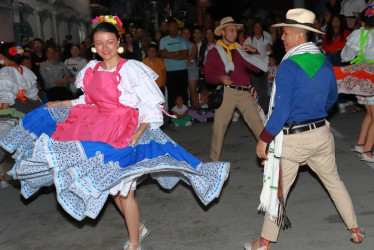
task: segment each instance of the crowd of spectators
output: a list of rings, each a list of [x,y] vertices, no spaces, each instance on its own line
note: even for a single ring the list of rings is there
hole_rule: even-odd
[[[180,28],[175,20],[171,19],[160,22],[158,31],[152,34],[140,26],[129,29],[120,39],[121,57],[141,61],[153,69],[160,76],[157,83],[167,99],[167,106],[170,112],[174,106],[177,97],[181,97],[185,105],[191,110],[198,110],[201,104],[197,101],[202,89],[210,90],[218,83],[206,83],[204,79],[204,64],[207,53],[214,46],[216,39],[213,33],[214,27],[205,27],[187,24]],[[78,44],[73,44],[71,35],[68,35],[60,46],[52,38],[46,41],[36,38],[30,42],[26,39],[21,39],[24,53],[20,64],[30,68],[36,74],[42,100],[62,100],[75,98],[81,94],[81,90],[75,89],[74,82],[78,72],[92,59],[101,59],[90,50],[93,46],[90,36]],[[342,66],[340,54],[345,44],[347,37],[353,29],[360,27],[359,16],[360,10],[374,1],[370,0],[343,0],[321,0],[315,9],[317,16],[314,24],[315,28],[325,31],[326,35],[316,35],[312,39],[324,52],[334,66]],[[253,76],[251,84],[257,90],[259,103],[266,113],[268,107],[271,84],[277,66],[281,61],[284,54],[283,43],[281,39],[282,33],[281,28],[273,28],[272,24],[281,22],[283,17],[275,15],[269,15],[265,18],[243,18],[244,28],[238,31],[237,42],[241,45],[249,44],[257,49],[258,53],[272,57],[272,72],[258,74]]]

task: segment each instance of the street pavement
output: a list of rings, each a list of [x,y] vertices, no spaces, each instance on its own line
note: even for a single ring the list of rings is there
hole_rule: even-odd
[[[226,137],[222,159],[231,163],[231,171],[230,176],[219,198],[207,207],[203,206],[187,185],[180,184],[171,191],[162,190],[151,178],[139,186],[136,194],[141,214],[151,232],[142,245],[145,250],[241,250],[244,241],[258,238],[262,225],[263,216],[257,213],[262,182],[262,169],[255,155],[255,141],[244,121],[231,124]],[[364,228],[367,236],[362,244],[354,244],[349,241],[349,234],[328,195],[316,176],[306,167],[301,168],[296,183],[289,196],[287,211],[293,228],[281,231],[278,243],[271,245],[271,249],[286,250],[303,249],[350,250],[361,249],[374,250],[374,167],[360,161],[358,156],[351,151],[359,132],[361,122],[364,112],[354,113],[349,111],[344,114],[335,114],[331,120],[336,142],[336,153],[339,173],[349,191],[352,198],[360,226]],[[18,183],[14,181],[10,187],[0,190],[0,250],[32,250],[67,249],[71,250],[92,249],[121,249],[127,238],[125,224],[110,197],[104,209],[96,220],[87,219],[81,222],[75,221],[58,204],[53,190],[45,190],[36,197],[26,200],[20,197]],[[209,149],[212,123],[202,124],[195,123],[191,128],[174,128],[168,125],[164,131],[188,151],[203,161],[209,161]],[[11,159],[6,162],[10,169]]]

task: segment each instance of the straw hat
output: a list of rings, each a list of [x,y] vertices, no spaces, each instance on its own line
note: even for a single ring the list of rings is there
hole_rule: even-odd
[[[313,29],[313,24],[315,20],[315,14],[312,12],[308,10],[300,8],[295,8],[297,9],[291,9],[287,12],[285,21],[286,22],[273,25],[272,27],[286,27],[284,26],[290,27],[294,27],[303,29],[317,33],[321,34],[325,34],[325,33],[321,31],[314,28]]]
[[[221,35],[220,31],[227,26],[232,25],[236,25],[237,27],[237,29],[241,29],[244,25],[243,24],[239,24],[235,22],[233,18],[229,16],[230,17],[226,17],[222,19],[221,18],[220,25],[215,28],[214,33],[217,36],[221,36]]]

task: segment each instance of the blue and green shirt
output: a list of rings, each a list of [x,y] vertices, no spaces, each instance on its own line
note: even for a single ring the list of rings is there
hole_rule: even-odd
[[[276,78],[276,85],[275,106],[270,118],[260,136],[261,140],[269,143],[281,130],[287,123],[298,123],[309,120],[325,117],[327,116],[327,112],[334,104],[337,100],[338,96],[337,86],[334,72],[331,63],[326,59],[322,53],[316,54],[305,53],[305,54],[296,55],[289,58],[281,63],[277,72]]]

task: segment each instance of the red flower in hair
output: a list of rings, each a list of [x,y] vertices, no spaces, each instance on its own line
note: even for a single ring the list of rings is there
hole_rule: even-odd
[[[12,47],[10,47],[8,52],[10,52],[8,53],[12,56],[16,56],[18,53],[18,51],[16,47],[14,46]]]
[[[117,23],[119,27],[117,28],[120,29],[123,27],[122,21],[120,20],[121,19],[117,17],[119,16],[115,16],[114,19]]]

